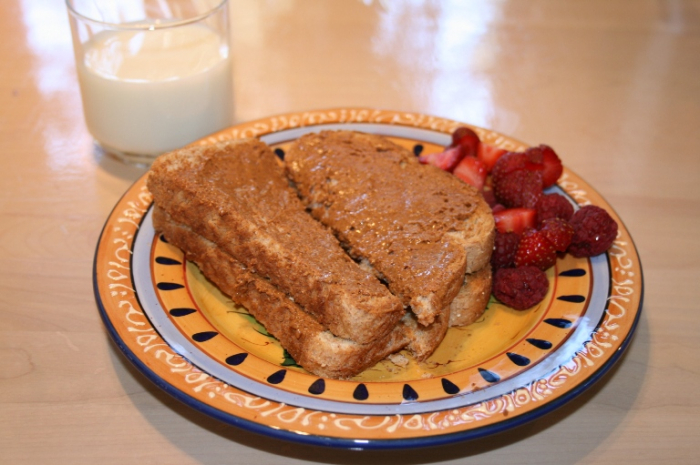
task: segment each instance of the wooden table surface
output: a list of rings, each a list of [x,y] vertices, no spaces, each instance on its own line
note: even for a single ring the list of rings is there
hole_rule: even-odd
[[[98,313],[92,287],[92,263],[100,230],[116,201],[143,172],[96,153],[84,123],[65,6],[60,0],[5,0],[0,7],[0,371],[0,463],[283,464],[307,463],[634,464],[700,464],[700,244],[700,2],[696,0],[520,0],[452,2],[360,0],[236,0],[232,5],[236,123],[285,112],[356,106],[426,113],[490,128],[531,144],[548,143],[557,149],[566,165],[601,193],[620,215],[634,239],[643,263],[645,290],[643,310],[634,340],[615,368],[584,394],[543,418],[495,436],[438,448],[383,452],[334,450],[293,444],[264,437],[222,424],[170,398],[131,366],[108,337]]]

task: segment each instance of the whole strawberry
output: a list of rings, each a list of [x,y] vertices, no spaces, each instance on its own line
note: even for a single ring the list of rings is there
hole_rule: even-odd
[[[558,252],[565,252],[571,243],[575,232],[573,226],[568,222],[560,218],[550,218],[543,222],[540,228],[541,233],[545,236]]]
[[[555,247],[547,237],[545,232],[538,230],[528,230],[522,235],[514,261],[516,267],[533,266],[542,270],[546,270],[555,264],[557,257],[557,251]]]

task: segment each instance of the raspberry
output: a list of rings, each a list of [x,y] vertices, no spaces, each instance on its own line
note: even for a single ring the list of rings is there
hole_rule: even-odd
[[[518,249],[516,253],[515,262],[515,267],[534,266],[542,270],[546,270],[555,264],[557,257],[555,246],[548,240],[544,232],[536,230],[528,230],[522,235]]]
[[[493,188],[494,194],[498,202],[509,208],[517,207],[534,208],[539,198],[542,194],[542,180],[541,173],[537,171],[521,170],[516,170],[493,180]]]
[[[509,232],[503,233],[496,231],[493,252],[491,258],[491,265],[494,270],[504,268],[513,267],[515,258],[520,240],[520,234],[513,232]]]
[[[588,205],[583,207],[574,213],[570,221],[575,231],[568,252],[577,257],[588,257],[597,255],[602,253],[609,249],[617,235],[618,226],[614,219],[602,208],[592,205]]]
[[[498,269],[494,275],[493,289],[493,293],[496,298],[503,303],[517,310],[524,310],[533,306],[542,301],[546,295],[549,287],[549,282],[545,273],[537,267],[526,266],[517,268],[504,268]]]
[[[510,173],[516,171],[527,169],[531,164],[526,154],[522,152],[507,152],[498,159],[494,165],[492,172],[492,178],[494,182],[498,182],[501,178],[503,178]]]
[[[535,207],[537,214],[537,222],[540,226],[544,220],[552,218],[561,218],[567,221],[572,217],[574,210],[573,205],[563,196],[557,193],[540,195]]]
[[[571,243],[574,234],[574,230],[570,223],[560,218],[552,218],[544,221],[540,229],[540,230],[551,243],[558,252],[565,252]]]

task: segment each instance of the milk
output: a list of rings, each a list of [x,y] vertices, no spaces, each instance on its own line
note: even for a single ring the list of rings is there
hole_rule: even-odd
[[[231,62],[226,42],[215,32],[200,23],[185,26],[144,31],[137,30],[104,31],[97,34],[86,44],[83,59],[77,61],[86,123],[93,137],[107,150],[143,155],[156,155],[182,146],[208,134],[224,128],[231,123],[232,103]]]

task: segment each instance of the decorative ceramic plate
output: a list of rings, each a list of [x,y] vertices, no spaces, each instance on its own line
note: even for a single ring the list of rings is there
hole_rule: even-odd
[[[418,363],[406,352],[401,365],[385,360],[350,380],[322,379],[303,370],[250,314],[215,288],[183,254],[154,232],[151,216],[152,201],[144,177],[135,183],[117,204],[106,223],[97,247],[94,268],[94,287],[99,309],[112,338],[133,364],[162,389],[188,405],[224,422],[274,437],[309,444],[353,448],[404,448],[436,445],[489,435],[529,421],[558,407],[589,387],[618,360],[631,338],[640,315],[643,292],[642,265],[628,232],[611,207],[586,183],[566,168],[557,186],[550,189],[567,197],[575,207],[593,203],[606,209],[620,225],[618,237],[608,253],[585,260],[565,255],[548,272],[550,291],[542,303],[526,311],[514,311],[492,299],[483,317],[469,327],[451,328],[439,348],[427,361]],[[349,129],[380,134],[418,153],[438,152],[450,142],[451,131],[462,123],[419,114],[365,109],[337,109],[277,116],[235,126],[197,143],[257,136],[282,154],[290,143],[304,133],[326,129]],[[487,129],[474,128],[483,141],[510,150],[523,150],[527,145]]]

